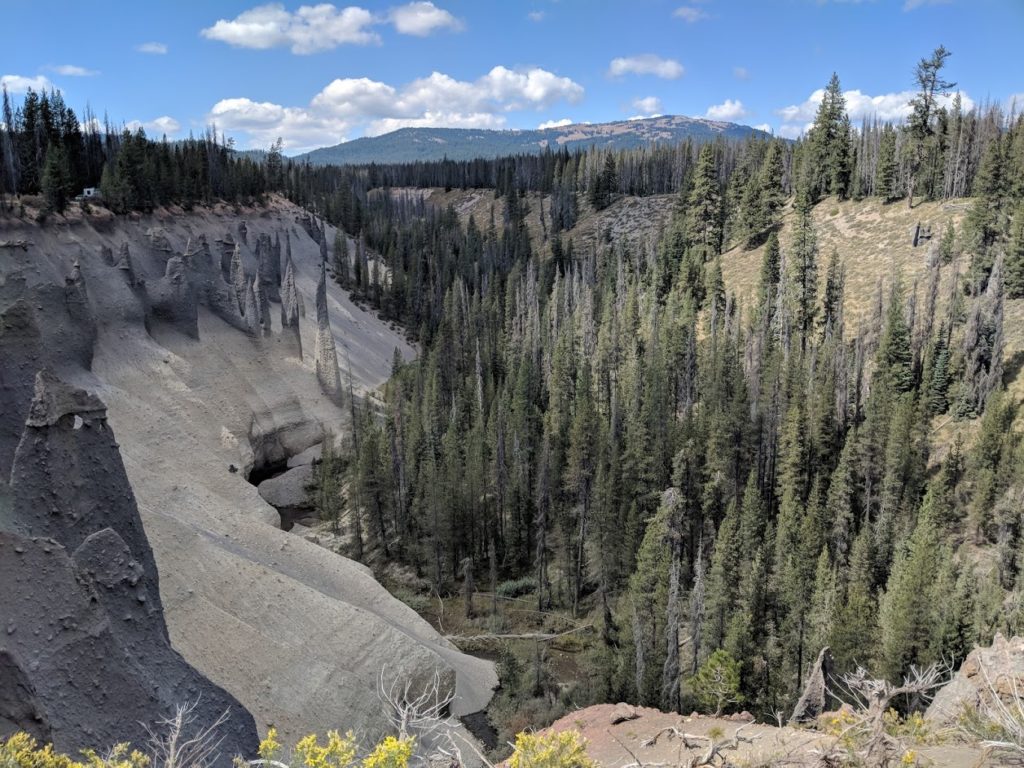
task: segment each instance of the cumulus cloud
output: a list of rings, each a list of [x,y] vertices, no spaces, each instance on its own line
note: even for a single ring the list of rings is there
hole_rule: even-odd
[[[394,8],[380,16],[358,6],[337,7],[330,3],[300,6],[293,13],[279,3],[259,5],[244,11],[232,19],[219,19],[211,26],[201,30],[201,36],[240,48],[263,49],[287,47],[294,53],[304,55],[332,49],[342,45],[359,45],[378,44],[382,41],[374,26],[389,23],[401,34],[424,37],[440,30],[460,31],[464,24],[448,11],[438,7],[429,0],[417,0]]]
[[[659,98],[655,96],[650,96],[634,99],[631,105],[634,110],[642,115],[652,116],[656,113],[661,113],[663,110],[662,104]]]
[[[724,121],[734,121],[746,117],[748,112],[740,100],[727,99],[721,104],[713,105],[708,108],[705,115],[708,119]]]
[[[660,57],[654,54],[642,54],[636,56],[615,58],[610,63],[608,73],[610,77],[621,77],[628,74],[639,75],[652,75],[666,79],[677,79],[683,75],[686,69],[676,60]]]
[[[772,127],[767,123],[763,123],[753,126],[753,127],[758,130],[770,133],[773,133]]]
[[[876,118],[883,121],[900,121],[906,119],[911,111],[910,101],[916,95],[916,91],[908,90],[872,96],[856,89],[843,92],[846,103],[846,108],[851,121],[856,122],[866,118]],[[804,102],[787,106],[777,111],[784,123],[779,132],[788,138],[794,138],[809,129],[824,95],[824,89],[817,89]],[[956,94],[947,94],[938,97],[939,106],[950,107]],[[973,109],[974,102],[966,93],[960,92],[963,110]]]
[[[737,79],[742,80],[746,80],[750,79],[750,74],[749,70],[745,67],[739,66],[733,67],[733,76]]]
[[[546,121],[538,125],[538,130],[543,130],[552,128],[556,128],[568,126],[574,124],[574,121],[568,118],[563,118],[561,119]]]
[[[165,115],[161,116],[149,121],[141,121],[137,120],[129,121],[126,125],[127,128],[133,131],[143,128],[148,134],[153,135],[175,134],[179,131],[181,127],[179,122],[173,118]]]
[[[136,46],[135,50],[139,52],[154,55],[162,55],[167,54],[169,49],[166,44],[159,42],[152,41],[140,44]]]
[[[429,127],[501,128],[506,122],[505,113],[518,110],[547,108],[559,102],[575,103],[583,96],[583,88],[572,80],[539,68],[516,70],[498,66],[474,81],[461,81],[437,71],[399,87],[366,78],[339,78],[328,84],[304,107],[292,107],[242,98],[222,99],[211,109],[210,117],[220,128],[247,132],[254,146],[265,146],[281,135],[287,148],[294,150],[339,142],[359,127],[365,135],[376,135],[405,127]]]
[[[9,93],[14,94],[24,93],[30,88],[36,91],[51,89],[53,85],[45,76],[39,75],[32,77],[13,74],[0,76],[0,89],[5,88]]]
[[[66,64],[64,65],[58,65],[50,68],[56,73],[63,76],[80,77],[86,77],[98,75],[98,71],[74,65]]]
[[[221,19],[201,31],[202,37],[223,42],[235,47],[258,49],[289,47],[295,54],[309,54],[347,44],[365,45],[380,42],[379,35],[369,29],[375,20],[369,10],[354,6],[339,9],[328,3],[301,6],[293,13],[288,11],[278,2],[247,9],[233,19]]]
[[[542,10],[532,11],[527,14],[528,19],[534,22],[539,22],[543,21],[546,15],[546,12]]]
[[[397,31],[402,34],[425,37],[436,31],[444,29],[455,31],[463,29],[463,23],[447,11],[439,8],[429,1],[421,1],[408,4],[391,10],[388,17]]]
[[[673,11],[673,16],[681,19],[688,23],[692,24],[704,19],[708,18],[708,14],[702,9],[690,6],[682,6]]]

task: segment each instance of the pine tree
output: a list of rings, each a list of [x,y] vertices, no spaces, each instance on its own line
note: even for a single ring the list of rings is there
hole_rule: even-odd
[[[701,149],[693,183],[687,202],[686,222],[688,239],[703,261],[707,261],[720,252],[722,240],[722,200],[718,177],[715,146],[707,142]]]
[[[896,131],[890,124],[886,124],[882,130],[874,181],[874,187],[875,195],[882,198],[883,202],[888,203],[892,202],[900,197],[897,174],[898,168],[896,153]]]
[[[912,208],[915,194],[915,189],[926,154],[935,135],[933,120],[939,108],[937,98],[956,87],[956,83],[943,80],[941,74],[947,58],[951,55],[942,45],[933,51],[930,58],[920,60],[915,70],[915,78],[919,91],[911,102],[912,111],[905,129],[908,138],[909,178],[908,208]]]
[[[72,194],[72,182],[66,154],[61,144],[53,143],[47,150],[42,179],[42,190],[48,206],[52,211],[63,213]]]
[[[1009,245],[1004,264],[1004,284],[1007,298],[1012,299],[1024,298],[1024,202],[1020,202],[1014,216]]]
[[[810,202],[805,193],[799,194],[796,204],[796,222],[792,248],[789,254],[789,287],[792,297],[792,309],[795,327],[800,336],[802,350],[806,347],[817,311],[817,237],[811,214]]]
[[[848,195],[850,187],[850,128],[845,109],[845,101],[838,77],[834,72],[825,90],[812,127],[808,135],[809,154],[804,161],[808,165],[809,177],[808,192],[812,201],[816,201],[821,195],[835,194],[841,199]]]
[[[916,526],[906,545],[897,553],[880,607],[881,644],[880,649],[881,670],[889,680],[899,680],[914,665],[922,666],[938,660],[931,638],[935,608],[945,600],[947,596],[937,594],[934,569],[938,564],[953,557],[942,544],[928,498],[922,505]]]

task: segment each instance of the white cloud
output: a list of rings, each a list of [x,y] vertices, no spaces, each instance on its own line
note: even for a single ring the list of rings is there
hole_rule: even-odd
[[[708,14],[703,10],[699,8],[688,6],[682,6],[673,11],[673,16],[681,19],[688,23],[692,24],[704,19],[708,18]]]
[[[235,47],[261,49],[288,46],[294,54],[308,54],[331,49],[343,44],[365,45],[380,42],[379,36],[368,29],[376,21],[370,11],[356,6],[339,9],[327,2],[313,6],[302,5],[293,14],[278,3],[271,3],[244,11],[232,20],[220,19],[212,26],[201,30],[201,34],[208,39],[224,42]]]
[[[609,66],[608,74],[612,77],[620,77],[628,74],[643,75],[652,75],[666,79],[677,79],[683,75],[685,71],[684,67],[676,60],[663,58],[653,54],[644,54],[630,57],[619,57],[612,60]]]
[[[52,71],[63,76],[82,77],[94,76],[100,73],[96,70],[92,70],[75,65],[65,64],[51,67]]]
[[[543,21],[546,15],[546,11],[540,10],[538,11],[532,11],[527,14],[528,19],[534,22],[539,22]]]
[[[649,96],[640,98],[634,99],[631,105],[634,110],[643,115],[652,115],[663,111],[661,100],[655,96]]]
[[[255,146],[266,146],[278,136],[284,137],[286,147],[292,150],[337,143],[359,127],[365,135],[376,135],[404,127],[441,127],[500,128],[506,124],[506,112],[528,109],[545,109],[559,102],[575,103],[583,96],[583,88],[572,80],[539,68],[516,70],[497,65],[485,75],[473,81],[460,81],[438,71],[400,87],[367,78],[335,79],[320,91],[306,107],[290,107],[242,98],[223,99],[212,107],[209,117],[222,129],[243,131],[249,134]]]
[[[574,121],[568,118],[562,118],[562,119],[546,121],[538,125],[538,129],[541,130],[563,127],[573,125]]]
[[[462,22],[447,11],[439,8],[429,1],[412,2],[391,10],[389,18],[398,33],[422,37],[427,36],[438,30],[447,29],[454,31],[459,31],[464,28]]]
[[[428,112],[422,116],[414,118],[383,118],[369,122],[365,130],[365,136],[376,136],[403,128],[416,127],[443,127],[460,128],[499,129],[505,126],[506,119],[502,116],[488,113]]]
[[[773,133],[772,127],[767,123],[764,123],[753,126],[756,130],[763,131],[769,133]]]
[[[705,115],[708,119],[724,121],[734,121],[747,116],[748,112],[740,100],[727,99],[721,104],[713,105],[708,108]]]
[[[150,121],[131,120],[125,126],[133,132],[142,127],[150,136],[160,136],[166,134],[174,134],[178,132],[181,127],[179,122],[173,118],[165,115],[156,118]]]
[[[751,76],[749,70],[745,67],[739,66],[733,67],[733,75],[736,79],[743,80],[749,80]]]
[[[45,76],[39,75],[32,77],[11,74],[0,77],[0,89],[5,88],[9,93],[14,94],[23,93],[32,88],[35,92],[50,89],[54,86]]]
[[[135,49],[137,51],[143,53],[155,55],[162,55],[167,54],[169,49],[166,44],[159,42],[152,41],[137,45]]]
[[[1024,92],[1012,94],[1005,100],[1005,109],[1008,113],[1012,112],[1019,115],[1024,111]]]
[[[783,138],[790,139],[795,139],[804,134],[809,126],[793,125],[783,124],[778,131],[778,135]]]
[[[917,94],[912,89],[872,96],[856,89],[843,92],[846,103],[846,108],[851,122],[857,123],[864,119],[876,118],[880,120],[898,122],[907,118],[911,111],[910,101]],[[778,134],[789,138],[794,138],[809,130],[824,95],[824,89],[816,89],[803,103],[790,105],[776,111],[783,121]],[[974,107],[974,101],[964,92],[960,92],[962,107],[966,112]],[[938,96],[938,104],[947,108],[951,106],[955,96],[953,93]]]

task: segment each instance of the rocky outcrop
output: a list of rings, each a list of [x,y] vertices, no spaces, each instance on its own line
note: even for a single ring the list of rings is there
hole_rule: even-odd
[[[193,338],[199,339],[198,324],[198,309],[197,292],[189,276],[189,267],[185,256],[174,255],[167,260],[164,276],[149,290],[152,314],[155,318],[172,326],[179,331]]]
[[[280,268],[280,242],[278,237],[276,247],[268,234],[263,233],[258,236],[255,253],[257,274],[260,281],[260,290],[270,301],[279,302],[281,277]]]
[[[138,284],[138,279],[136,276],[130,253],[129,244],[124,241],[119,248],[118,257],[113,266],[123,272],[126,283],[129,287],[134,289]]]
[[[194,281],[199,303],[207,307],[216,315],[231,325],[241,330],[246,330],[246,323],[239,309],[233,288],[224,280],[219,257],[214,257],[205,235],[200,235],[197,250],[187,254],[190,270],[188,277]]]
[[[247,311],[246,300],[247,282],[246,280],[239,246],[235,244],[230,264],[230,283],[233,289],[239,311],[241,315],[245,316]]]
[[[317,518],[311,490],[314,482],[314,468],[312,464],[304,464],[288,470],[278,476],[262,481],[257,489],[261,497],[279,511],[283,530],[290,530],[295,522],[315,522]]]
[[[287,341],[291,342],[298,358],[302,358],[302,348],[299,322],[301,303],[301,297],[296,287],[294,265],[291,259],[289,242],[281,291],[281,319],[282,333]]]
[[[155,727],[181,704],[196,703],[197,725],[210,725],[227,712],[217,766],[229,766],[234,755],[251,756],[258,745],[254,719],[234,698],[202,676],[171,648],[161,604],[157,569],[102,401],[67,385],[49,372],[40,372],[11,477],[12,515],[0,520],[0,616],[4,617],[6,635],[0,641],[0,683],[16,686],[17,696],[0,694],[0,719],[52,741],[59,750],[71,753],[90,746],[101,753],[120,741],[146,744],[146,725]]]
[[[965,710],[977,710],[995,704],[997,698],[1005,704],[1012,704],[1024,691],[1024,638],[1016,636],[1009,639],[997,633],[991,646],[985,648],[977,647],[969,654],[952,680],[937,692],[925,714],[926,719],[936,725],[955,725]]]
[[[828,696],[827,687],[827,681],[830,675],[833,661],[830,649],[827,645],[820,652],[805,683],[803,692],[794,709],[789,722],[795,724],[815,721],[826,709]]]
[[[327,303],[326,284],[326,262],[322,261],[320,267],[320,273],[316,296],[317,329],[315,355],[316,375],[324,393],[334,400],[340,401],[342,394],[342,386],[334,338],[331,330]]]
[[[263,336],[270,336],[272,324],[271,320],[269,299],[267,293],[268,287],[263,280],[258,270],[252,284],[255,304],[258,310],[259,326],[262,330]]]
[[[260,326],[259,307],[254,288],[256,281],[245,282],[244,291],[244,315],[247,331],[250,335],[257,336],[260,334]]]

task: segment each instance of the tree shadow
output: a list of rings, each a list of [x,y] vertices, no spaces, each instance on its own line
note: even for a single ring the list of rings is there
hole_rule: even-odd
[[[1003,379],[1003,384],[1007,385],[1015,379],[1021,372],[1024,367],[1024,350],[1018,350],[1004,362]]]

